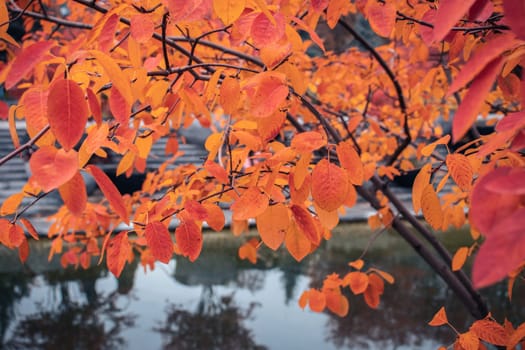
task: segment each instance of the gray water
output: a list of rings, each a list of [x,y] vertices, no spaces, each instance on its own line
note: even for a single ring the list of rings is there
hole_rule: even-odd
[[[106,270],[104,264],[86,270],[62,269],[58,259],[47,262],[48,242],[37,242],[31,245],[32,252],[26,266],[21,265],[15,252],[0,250],[0,336],[2,348],[9,349],[435,349],[440,345],[450,345],[454,340],[455,334],[446,327],[431,327],[426,324],[441,306],[445,305],[451,322],[461,331],[465,331],[472,321],[461,304],[438,277],[434,275],[404,242],[391,233],[383,233],[371,246],[364,257],[366,261],[396,277],[395,285],[387,285],[378,311],[368,308],[361,297],[348,294],[351,309],[347,317],[341,318],[329,313],[316,313],[298,308],[297,300],[303,291],[312,287],[320,287],[325,276],[334,271],[344,275],[348,270],[346,264],[360,256],[373,235],[363,225],[344,225],[334,232],[334,238],[301,263],[297,263],[284,250],[277,253],[261,248],[258,264],[254,265],[238,259],[236,254],[240,241],[228,234],[206,233],[202,256],[193,264],[180,257],[173,258],[169,264],[156,264],[154,271],[147,271],[136,261],[126,268],[118,280]],[[505,317],[515,322],[525,322],[525,303],[523,283],[516,285],[512,306],[506,297],[506,285],[502,283],[482,291],[492,309],[494,316],[501,321]],[[449,232],[441,236],[449,247],[470,243],[467,232]]]

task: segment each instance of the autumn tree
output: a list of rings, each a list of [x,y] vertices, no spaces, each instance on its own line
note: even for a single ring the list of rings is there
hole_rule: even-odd
[[[525,145],[525,78],[523,74],[525,56],[525,3],[520,0],[413,1],[397,0],[194,0],[92,1],[28,0],[0,2],[0,36],[6,57],[0,75],[5,91],[18,99],[9,107],[8,118],[15,151],[0,158],[0,166],[29,149],[35,150],[29,161],[32,176],[26,184],[1,205],[0,243],[19,251],[23,262],[29,253],[26,234],[39,237],[24,212],[48,194],[57,190],[65,204],[53,215],[48,237],[53,240],[50,256],[61,253],[63,265],[88,267],[93,256],[105,257],[109,270],[118,277],[124,266],[138,255],[143,266],[169,261],[174,253],[195,261],[202,249],[202,224],[218,232],[225,226],[224,207],[232,211],[231,230],[240,236],[254,219],[258,233],[239,249],[239,257],[255,261],[261,244],[275,250],[283,246],[299,261],[331,237],[330,231],[339,223],[339,216],[354,205],[359,195],[377,212],[367,220],[372,228],[393,228],[439,274],[477,320],[467,333],[458,334],[457,347],[476,350],[484,342],[513,348],[525,335],[525,327],[502,326],[492,319],[476,288],[487,286],[509,276],[509,295],[525,261],[524,221],[525,169],[522,151]],[[347,276],[328,275],[322,289],[304,291],[299,305],[346,315],[350,304],[342,289],[363,295],[369,307],[377,308],[386,282],[394,283],[392,275],[352,260]],[[116,174],[145,173],[152,144],[166,138],[166,153],[172,156],[156,170],[147,172],[141,191],[123,196],[92,158],[116,155]],[[200,164],[176,165],[181,130],[195,123],[212,132],[206,141],[207,159]],[[434,233],[467,224],[471,226],[472,244],[449,253]],[[321,26],[349,34],[357,45],[334,51],[326,50],[317,29]],[[412,191],[412,209],[390,189],[393,180],[410,172],[417,172]],[[385,44],[375,47],[349,18],[364,17]],[[84,178],[92,177],[104,195],[103,201],[89,203]],[[20,22],[25,31],[20,42],[14,39],[9,28]],[[474,259],[472,281],[461,268],[467,259]],[[447,324],[446,313],[440,309],[430,325]],[[23,121],[30,139],[22,143],[16,127]],[[495,129],[489,134],[478,133],[479,120]],[[442,192],[447,183],[453,184],[452,191]],[[169,223],[177,222],[173,236]]]

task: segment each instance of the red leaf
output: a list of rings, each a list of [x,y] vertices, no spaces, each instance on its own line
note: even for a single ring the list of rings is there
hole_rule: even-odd
[[[46,192],[48,192],[59,187],[68,181],[74,176],[78,169],[78,155],[76,151],[72,150],[67,152],[63,149],[58,150],[51,146],[43,146],[32,155],[29,162],[33,180]]]
[[[201,20],[209,17],[211,13],[212,9],[212,0],[167,0],[167,4],[171,19],[176,22],[181,21],[188,21]]]
[[[94,120],[99,126],[102,122],[102,113],[100,104],[94,92],[89,88],[86,90],[87,94],[89,108],[93,117]]]
[[[114,45],[114,39],[118,23],[119,23],[119,18],[118,14],[114,13],[106,19],[98,36],[97,41],[99,45],[100,50],[107,53]]]
[[[283,15],[279,14],[273,15],[275,22],[276,23],[272,23],[265,13],[261,13],[252,21],[251,34],[255,46],[260,47],[266,46],[273,43],[278,42],[285,33],[285,21]]]
[[[327,8],[330,1],[328,0],[312,0],[311,3],[312,9],[317,12],[321,12],[325,10]]]
[[[208,212],[200,202],[193,200],[186,200],[184,204],[184,209],[186,210],[193,220],[201,221],[206,220],[208,216]]]
[[[111,89],[109,97],[109,106],[112,114],[116,121],[123,125],[127,125],[130,117],[131,108],[118,89]]]
[[[128,213],[121,194],[120,193],[113,183],[105,173],[97,167],[93,165],[88,165],[86,168],[94,178],[97,184],[105,196],[108,200],[110,205],[123,222],[129,225],[129,220]]]
[[[503,54],[506,51],[517,45],[519,42],[515,40],[513,33],[506,33],[504,34],[494,35],[491,39],[477,50],[475,52],[455,78],[453,82],[449,87],[447,94],[450,95],[452,94],[464,86],[474,78],[492,61]]]
[[[151,19],[150,15],[146,14],[135,14],[130,19],[130,26],[131,36],[139,43],[146,43],[152,36],[154,32],[155,27],[154,23]]]
[[[525,2],[522,0],[503,0],[503,7],[505,16],[504,18],[518,38],[525,40],[525,20],[524,22],[525,14]]]
[[[525,225],[525,208],[520,208],[496,225],[493,234],[487,237],[475,258],[472,271],[472,277],[473,283],[476,288],[480,288],[488,286],[497,282],[519,267],[525,259],[525,239],[523,233],[523,228]]]
[[[168,263],[172,257],[173,251],[173,243],[170,236],[169,232],[165,225],[160,222],[156,221],[147,224],[145,230],[145,235],[148,246],[152,252],[153,256],[158,260],[164,263]]]
[[[391,2],[380,3],[376,1],[370,1],[366,7],[367,17],[373,30],[379,35],[383,37],[389,37],[393,30],[395,26],[396,18],[396,9],[395,5]]]
[[[9,90],[13,87],[31,71],[37,63],[41,62],[44,57],[55,44],[51,41],[39,41],[23,49],[14,59],[5,81],[5,88]]]
[[[271,117],[285,102],[289,92],[285,77],[282,73],[271,71],[260,73],[250,79],[244,87],[249,98],[250,104],[250,114],[257,118],[262,118]]]
[[[182,255],[188,257],[191,262],[195,261],[198,257],[202,249],[203,239],[201,230],[195,222],[191,221],[182,221],[175,231],[175,237],[176,243]]]
[[[493,170],[477,181],[472,190],[471,205],[469,215],[469,219],[474,227],[488,237],[497,233],[494,228],[507,217],[511,215],[516,209],[520,207],[522,202],[521,195],[513,195],[512,193],[504,194],[490,190],[489,184],[500,183],[502,187],[505,182],[508,175],[511,174],[512,168],[508,167],[502,167]]]
[[[29,247],[27,239],[26,240],[25,236],[22,242],[18,248],[19,249],[18,254],[19,252],[19,257],[21,262],[24,263],[26,262],[29,255]]]
[[[476,0],[465,0],[461,1],[453,0],[441,0],[433,23],[434,25],[434,33],[433,37],[434,41],[440,41],[447,35],[450,30],[469,10]]]
[[[499,57],[490,62],[474,79],[468,91],[464,97],[454,116],[452,128],[453,141],[455,142],[459,141],[475,121],[483,104],[486,96],[490,90],[501,68],[503,58]]]
[[[9,238],[10,244],[14,247],[18,247],[26,240],[23,229],[21,226],[15,224],[11,224],[9,228]]]
[[[59,187],[59,192],[65,204],[69,211],[75,215],[80,216],[84,211],[86,207],[87,201],[87,194],[86,187],[85,183],[81,174],[77,171],[73,177],[67,182]]]
[[[49,122],[52,132],[65,150],[67,151],[74,147],[82,137],[89,113],[88,106],[84,97],[84,93],[77,83],[71,80],[59,79],[53,82],[50,86],[47,102],[48,106],[47,110]]]
[[[107,246],[106,259],[107,266],[110,272],[111,272],[117,277],[119,277],[126,263],[131,252],[131,246],[129,242],[127,232],[123,231],[110,239]]]

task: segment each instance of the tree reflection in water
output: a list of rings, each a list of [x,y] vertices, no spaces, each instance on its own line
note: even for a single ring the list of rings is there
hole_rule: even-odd
[[[172,304],[168,306],[166,319],[163,325],[155,330],[161,333],[164,341],[163,349],[167,350],[174,349],[232,349],[261,350],[267,347],[256,344],[251,330],[245,327],[244,322],[252,317],[252,312],[259,304],[252,302],[244,309],[234,303],[234,292],[223,295],[216,294],[212,286],[202,286],[200,298],[195,311],[189,311],[178,305]]]
[[[7,349],[112,349],[125,348],[125,340],[120,334],[124,327],[131,327],[134,323],[134,317],[125,314],[113,304],[112,295],[95,306],[88,304],[69,303],[55,310],[44,310],[42,305],[38,312],[28,316],[17,324],[11,339],[3,345]]]
[[[50,287],[54,302],[42,302],[37,305],[37,311],[19,319],[12,327],[12,331],[9,337],[2,344],[4,349],[84,349],[89,350],[126,348],[126,342],[121,332],[125,329],[133,326],[137,316],[127,313],[117,305],[118,295],[123,294],[119,289],[106,295],[98,294],[95,286],[96,280],[107,275],[107,271],[99,265],[85,270],[78,270],[70,269],[50,271],[42,274],[45,284]],[[71,295],[72,286],[76,286],[81,295]]]

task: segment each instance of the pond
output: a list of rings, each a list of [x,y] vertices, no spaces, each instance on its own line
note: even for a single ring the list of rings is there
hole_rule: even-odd
[[[145,272],[138,262],[128,266],[118,280],[105,269],[104,264],[86,270],[62,269],[57,258],[47,263],[49,242],[37,242],[31,245],[32,252],[26,266],[21,265],[16,255],[6,250],[0,250],[0,333],[2,348],[13,349],[309,349],[435,349],[440,345],[450,345],[454,339],[453,331],[445,327],[431,327],[426,324],[439,308],[445,304],[450,321],[463,332],[472,321],[459,301],[402,240],[387,232],[380,235],[366,252],[365,260],[395,276],[396,284],[386,286],[378,311],[368,308],[361,297],[350,295],[350,311],[347,317],[341,318],[329,313],[317,313],[300,309],[297,302],[302,292],[311,287],[319,287],[326,275],[332,272],[347,273],[347,262],[361,256],[372,235],[363,224],[343,225],[334,231],[334,237],[301,263],[297,263],[284,251],[274,252],[262,249],[256,265],[239,260],[236,255],[240,241],[228,234],[209,233],[205,235],[204,250],[195,264],[177,256],[168,264],[156,264],[154,271]],[[516,322],[525,320],[524,284],[515,287],[512,307],[506,297],[506,285],[502,283],[482,291],[498,321],[505,317]],[[449,247],[469,243],[468,231],[444,233],[442,238]]]

